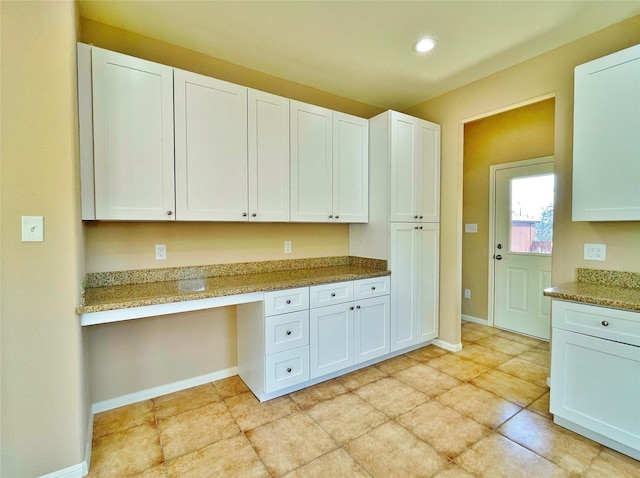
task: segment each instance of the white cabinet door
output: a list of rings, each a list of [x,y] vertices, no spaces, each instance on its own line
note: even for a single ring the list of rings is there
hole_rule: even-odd
[[[312,379],[347,367],[353,364],[353,311],[354,307],[352,303],[343,303],[310,310],[310,373]]]
[[[362,118],[333,111],[333,215],[336,222],[353,223],[366,223],[368,219],[368,121]]]
[[[421,343],[436,338],[439,332],[439,224],[433,223],[427,223],[418,225],[417,236],[418,257],[419,265],[416,284],[417,290],[417,342]]]
[[[563,330],[554,327],[552,340],[550,412],[554,414],[554,420],[565,420],[628,447],[636,452],[636,457],[640,457],[640,347],[633,346]],[[615,445],[604,443],[615,448]]]
[[[291,146],[291,221],[296,222],[332,222],[333,218],[332,205],[332,111],[327,109],[291,100],[290,108]]]
[[[390,227],[391,238],[390,243],[390,258],[389,267],[391,271],[391,287],[393,291],[391,295],[391,350],[396,351],[417,343],[417,325],[416,321],[418,310],[417,283],[419,276],[419,261],[417,256],[418,250],[418,226],[410,223],[392,223]]]
[[[439,218],[440,147],[440,126],[436,124],[396,112],[391,112],[390,119],[391,140],[390,163],[390,220],[394,222],[437,222]]]
[[[384,296],[361,300],[355,302],[354,325],[354,363],[356,364],[388,354],[390,351],[390,297],[386,295]]]
[[[131,220],[174,220],[174,195],[173,92],[173,71],[170,67],[98,48],[92,46],[92,72],[94,137],[95,195],[96,219]]]
[[[439,225],[434,223],[417,224],[413,223],[392,223],[390,228],[391,232],[390,263],[392,288],[391,309],[391,351],[397,350],[438,337],[439,289]]]
[[[175,74],[175,130],[176,152],[176,197],[177,219],[182,220],[248,221],[247,138],[247,88],[212,78],[176,69]]]
[[[573,221],[613,221],[640,220],[640,44],[575,68],[573,178]]]
[[[256,90],[248,89],[248,161],[249,183],[249,220],[263,222],[289,222],[290,218],[289,106],[289,99]]]

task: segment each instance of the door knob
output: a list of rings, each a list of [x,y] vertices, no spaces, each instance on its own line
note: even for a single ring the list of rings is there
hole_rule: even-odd
[[[499,253],[498,255],[494,255],[494,259],[498,260],[502,260],[502,257]]]

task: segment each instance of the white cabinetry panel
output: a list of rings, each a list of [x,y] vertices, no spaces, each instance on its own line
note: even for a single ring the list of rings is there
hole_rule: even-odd
[[[249,220],[263,222],[290,222],[290,176],[289,131],[289,99],[256,90],[248,89],[248,156],[249,178]]]
[[[315,378],[347,367],[353,364],[353,306],[348,303],[332,305],[310,310],[310,364],[311,378]]]
[[[615,221],[640,220],[640,44],[576,67],[574,95],[573,205],[573,221]]]
[[[174,220],[173,113],[173,71],[170,67],[98,48],[92,47],[93,127],[95,181],[95,219],[130,220]]]
[[[247,221],[248,217],[247,126],[247,88],[197,74],[176,69],[175,74],[176,202],[178,220]]]

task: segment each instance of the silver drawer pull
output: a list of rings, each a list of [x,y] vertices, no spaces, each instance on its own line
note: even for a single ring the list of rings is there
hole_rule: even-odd
[[[376,288],[377,287],[373,286],[372,285],[371,290],[376,290]]]
[[[359,305],[355,308],[359,309],[362,307]]]
[[[286,369],[287,373],[291,373],[292,371],[292,369],[290,368],[288,368]]]
[[[607,327],[609,324],[609,322],[605,320],[604,320],[600,323],[605,327]]]
[[[286,304],[291,304],[291,300],[286,300]]]
[[[336,293],[331,293],[331,297],[335,297],[336,295]]]
[[[352,305],[349,310],[354,310],[354,308]]]
[[[292,332],[289,330],[287,330],[286,333],[287,336],[290,336]]]

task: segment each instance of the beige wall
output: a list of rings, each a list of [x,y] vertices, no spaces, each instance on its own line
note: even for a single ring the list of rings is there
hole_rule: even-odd
[[[465,121],[555,93],[555,128],[554,151],[557,178],[552,283],[557,284],[575,279],[575,268],[585,266],[619,270],[640,271],[640,223],[572,223],[571,217],[572,125],[573,103],[573,69],[577,65],[636,44],[640,42],[640,17],[635,17],[560,48],[441,96],[412,107],[406,112],[442,124],[441,218],[441,310],[440,331],[442,340],[458,344],[460,337],[462,247],[463,127]],[[582,259],[584,242],[607,243],[607,261],[602,263],[587,262]]]
[[[348,255],[348,225],[339,224],[184,223],[148,223],[86,222],[86,270],[91,272],[266,260]],[[168,316],[87,328],[91,398],[95,402],[185,379],[227,369],[237,365],[236,349],[235,308],[231,307],[195,313]],[[82,19],[80,41],[150,60],[363,117],[370,117],[380,112],[378,108],[264,74],[165,43],[92,21]],[[154,244],[167,244],[167,261],[155,261]],[[283,248],[285,239],[292,241],[292,253],[284,255]],[[143,353],[138,342],[133,335],[145,344]]]
[[[1,320],[2,440],[0,477],[29,477],[41,475],[79,464],[84,460],[87,408],[82,372],[82,340],[79,322],[73,311],[78,304],[83,270],[83,248],[78,196],[77,118],[75,68],[76,12],[74,2],[4,2],[0,4],[1,14],[2,67],[1,142]],[[22,243],[20,227],[22,215],[43,215],[45,223],[44,243]]]
[[[464,233],[462,240],[462,288],[469,288],[472,292],[471,299],[462,299],[462,314],[482,319],[487,319],[488,309],[488,280],[490,188],[490,166],[510,162],[553,155],[554,139],[554,116],[555,100],[551,98],[465,124],[464,129],[463,198],[463,224],[474,223],[478,225],[478,233]]]

